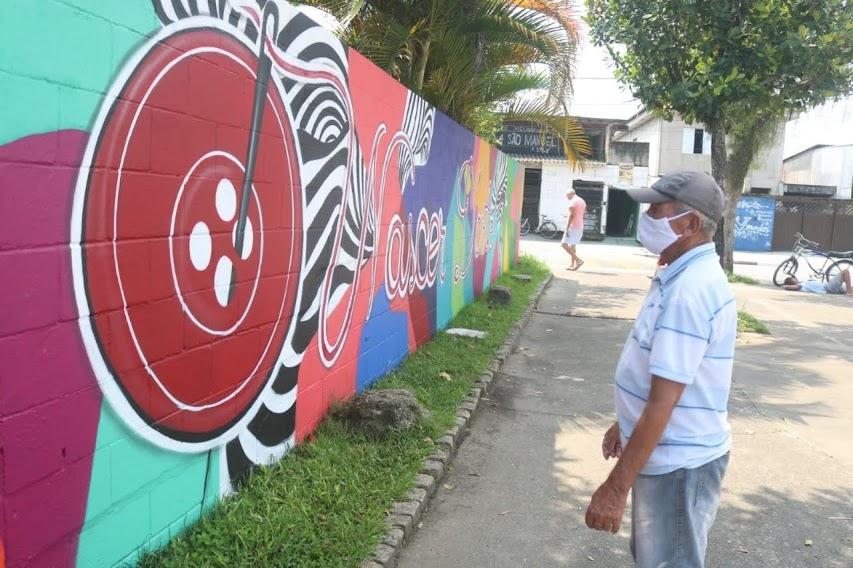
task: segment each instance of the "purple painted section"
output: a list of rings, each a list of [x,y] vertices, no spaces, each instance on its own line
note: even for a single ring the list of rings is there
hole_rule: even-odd
[[[427,162],[419,168],[416,174],[416,181],[422,188],[426,179],[431,191],[408,191],[404,193],[405,209],[416,219],[422,206],[431,213],[440,209],[444,212],[444,224],[450,224],[458,217],[453,207],[455,182],[463,162],[472,158],[472,150],[475,146],[475,136],[441,112],[436,112],[434,127],[434,136]],[[416,307],[412,312],[420,315],[424,322],[419,326],[422,331],[418,335],[420,340],[428,340],[436,331],[437,292],[439,285],[426,290],[412,294],[412,300],[424,305]],[[444,276],[452,283],[452,271]],[[452,247],[448,253],[452,255]]]
[[[83,347],[77,323],[68,244],[72,201],[78,168],[88,136],[82,131],[63,131],[24,138],[0,147],[0,211],[14,211],[0,226],[0,325],[0,443],[3,449],[2,506],[6,560],[9,567],[32,563],[39,565],[73,565],[76,553],[76,541],[84,516],[102,398]]]
[[[0,251],[55,245],[64,245],[68,244],[71,207],[76,176],[88,136],[85,131],[67,130],[52,133],[29,136],[0,147],[0,211],[15,211],[16,215],[6,215],[0,225]]]

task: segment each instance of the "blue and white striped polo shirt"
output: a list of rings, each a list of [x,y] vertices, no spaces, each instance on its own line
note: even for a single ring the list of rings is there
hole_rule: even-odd
[[[737,314],[735,299],[720,265],[712,242],[690,250],[670,265],[658,271],[624,348],[615,374],[615,394],[616,410],[624,447],[644,409],[650,391],[652,375],[687,384],[657,447],[641,473],[648,475],[662,475],[681,468],[697,468],[723,455],[730,449],[731,440],[727,409],[731,381],[736,338]]]

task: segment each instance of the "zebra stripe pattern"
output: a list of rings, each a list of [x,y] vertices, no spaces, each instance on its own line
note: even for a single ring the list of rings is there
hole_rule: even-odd
[[[303,253],[300,287],[294,318],[270,387],[263,395],[263,402],[246,429],[226,445],[225,460],[232,483],[239,481],[254,466],[277,460],[293,446],[295,438],[295,409],[298,369],[307,348],[317,333],[321,311],[324,277],[332,270],[326,313],[330,312],[342,301],[360,269],[371,258],[375,246],[374,219],[365,157],[356,136],[349,137],[353,127],[342,94],[330,84],[301,82],[283,75],[280,79],[286,106],[291,110],[299,154],[303,196]],[[276,2],[280,16],[281,27],[275,40],[278,49],[304,62],[329,68],[346,80],[348,76],[347,49],[335,36],[290,4],[279,0],[255,0],[261,12],[268,1]],[[258,41],[258,29],[249,15],[229,0],[152,0],[156,11],[164,25],[193,16],[209,16],[227,21],[253,42]],[[409,93],[404,118],[404,131],[414,143],[414,159],[401,160],[400,172],[411,176],[414,167],[426,163],[431,143],[435,110],[422,99]],[[339,248],[335,251],[337,231],[341,215],[345,215]],[[365,235],[362,243],[361,228],[366,222]],[[330,267],[333,256],[337,261]]]
[[[430,151],[435,119],[435,108],[426,101],[409,90],[407,97],[403,126],[403,130],[411,142],[413,150],[413,157],[406,153],[401,153],[399,161],[399,180],[401,189],[405,188],[407,183],[412,181],[415,166],[422,166],[426,164]]]
[[[502,226],[502,218],[505,207],[507,203],[507,189],[508,185],[507,176],[507,155],[498,151],[490,190],[489,201],[487,205],[487,211],[490,215],[489,224],[489,248],[502,245],[502,233],[497,234],[497,240],[493,241],[495,237],[494,233]]]
[[[207,16],[217,18],[228,22],[242,32],[253,42],[257,40],[258,30],[254,23],[244,14],[232,6],[228,0],[153,0],[155,12],[163,24],[167,25],[176,21],[196,16]]]
[[[334,305],[345,293],[355,274],[366,187],[365,170],[357,141],[351,150],[349,139],[351,125],[341,93],[330,85],[300,82],[280,76],[286,106],[291,109],[299,152],[303,197],[303,254],[299,299],[292,325],[270,387],[263,395],[263,402],[246,429],[226,445],[226,462],[232,484],[239,481],[253,466],[267,464],[280,458],[293,446],[295,438],[295,408],[298,368],[307,347],[317,333],[322,284],[334,252],[337,226],[342,213],[346,215],[337,264],[334,268],[330,297]],[[345,79],[348,75],[346,47],[329,32],[298,10],[284,2],[278,2],[281,26],[275,42],[280,50],[308,63],[330,67]],[[211,16],[227,21],[254,42],[258,40],[258,28],[247,14],[227,0],[154,0],[155,9],[163,24],[194,16]],[[362,262],[366,262],[373,250],[372,234],[368,233]],[[341,211],[345,184],[348,192],[346,212]],[[353,164],[348,185],[346,181],[347,167],[351,159]],[[262,11],[267,2],[277,0],[257,0],[257,6]]]

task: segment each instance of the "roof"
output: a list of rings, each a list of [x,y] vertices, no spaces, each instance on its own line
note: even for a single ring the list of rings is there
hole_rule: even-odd
[[[642,108],[636,113],[624,122],[628,129],[616,131],[613,136],[613,140],[619,140],[624,138],[629,135],[633,131],[650,120],[657,118],[656,116],[644,108]]]
[[[569,118],[572,118],[580,122],[608,123],[619,124],[626,124],[631,119],[609,118],[602,118],[585,116],[575,115],[568,115]],[[507,124],[536,124],[527,120],[504,120],[503,122]]]
[[[629,131],[640,126],[651,119],[656,118],[653,114],[644,107],[643,107],[626,121]]]
[[[838,147],[840,148],[845,147],[849,147],[853,146],[853,144],[842,144],[838,145],[826,144],[817,144],[812,146],[785,158],[783,161],[786,162],[792,160],[810,152],[823,148],[834,147],[832,148]]]
[[[644,113],[648,113],[645,107],[641,107],[636,113],[629,117],[625,120],[626,123],[630,123]]]
[[[529,154],[508,154],[509,157],[522,162],[536,162],[546,164],[565,164],[570,165],[573,163],[564,157],[544,157],[539,155]],[[606,163],[601,161],[592,161],[588,160],[583,163],[593,165],[606,165]]]

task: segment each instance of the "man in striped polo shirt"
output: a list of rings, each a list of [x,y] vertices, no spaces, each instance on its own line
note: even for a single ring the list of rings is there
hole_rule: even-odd
[[[639,239],[648,250],[660,256],[658,271],[625,345],[615,373],[615,396],[617,421],[605,434],[602,448],[605,459],[619,458],[610,475],[594,494],[586,514],[586,524],[593,529],[618,532],[630,489],[632,493],[631,551],[637,567],[703,567],[708,534],[716,516],[731,443],[727,412],[736,336],[737,316],[735,300],[714,249],[713,236],[725,206],[725,196],[710,174],[695,172],[681,172],[666,175],[649,188],[629,192],[636,201],[651,204],[638,225]]]

